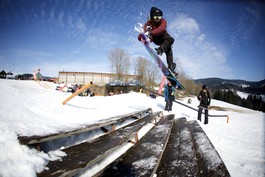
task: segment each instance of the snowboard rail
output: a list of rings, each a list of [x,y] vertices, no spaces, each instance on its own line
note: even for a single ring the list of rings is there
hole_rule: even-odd
[[[80,89],[75,92],[63,101],[62,104],[64,105],[70,100],[76,96],[83,92],[87,89],[91,87],[93,83],[91,82],[87,84]]]
[[[198,109],[195,108],[187,105],[176,100],[174,100],[174,102],[186,107],[195,111],[198,112]],[[229,116],[227,115],[214,115],[208,114],[209,117],[226,117],[227,119],[227,124],[229,121]],[[164,97],[164,96],[160,94],[145,88],[142,88],[142,89],[153,93],[159,96]],[[201,112],[204,114],[205,114],[205,112]]]

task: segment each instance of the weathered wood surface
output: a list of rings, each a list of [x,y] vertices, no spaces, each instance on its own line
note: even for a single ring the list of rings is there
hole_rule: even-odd
[[[171,128],[173,124],[174,115],[169,115],[164,117],[141,139],[123,155],[112,163],[104,170],[100,173],[95,176],[105,177],[109,176],[116,177],[132,177],[151,176],[154,174],[164,151],[171,131]]]
[[[90,166],[101,160],[113,152],[118,148],[129,141],[130,139],[134,138],[136,134],[146,123],[150,122],[154,119],[155,115],[151,114],[130,124],[124,127],[114,131],[110,133],[100,137],[92,141],[85,142],[68,148],[63,150],[67,155],[60,160],[54,161],[50,161],[47,166],[48,170],[43,171],[42,173],[38,174],[38,176],[72,176],[76,173],[82,169]]]
[[[169,141],[160,164],[156,173],[158,177],[167,177],[172,176],[176,177],[189,176],[198,176],[199,172],[194,144],[193,143],[191,134],[189,130],[188,125],[186,118],[180,118],[175,120],[171,133]]]
[[[214,147],[210,140],[207,136],[206,134],[200,126],[197,121],[189,121],[188,124],[192,137],[196,152],[196,156],[198,160],[198,166],[200,170],[199,176],[202,177],[230,177],[229,171],[227,169],[225,165],[217,151]]]

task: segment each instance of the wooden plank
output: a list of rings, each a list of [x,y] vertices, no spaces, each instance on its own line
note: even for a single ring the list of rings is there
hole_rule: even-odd
[[[190,176],[199,176],[199,170],[198,168],[196,154],[192,139],[188,127],[186,118],[179,118],[174,121],[174,123],[170,137],[169,142],[166,149],[164,153],[160,164],[156,173],[158,177],[166,177],[170,176],[175,177]]]
[[[100,121],[96,123],[89,125],[81,127],[83,128],[74,129],[70,131],[64,132],[65,131],[60,131],[56,133],[45,135],[25,136],[18,136],[18,140],[19,140],[21,144],[29,144],[27,145],[41,143],[47,141],[51,141],[56,139],[63,138],[77,134],[78,134],[92,130],[99,128],[116,123],[123,120],[127,119],[131,117],[136,118],[141,118],[152,113],[152,109],[150,108],[142,110],[133,112],[128,114],[122,115],[117,116],[109,118],[110,119]]]
[[[138,141],[135,146],[131,148],[123,155],[108,166],[107,168],[96,175],[97,176],[106,177],[104,176],[121,177],[131,177],[152,176],[156,170],[165,148],[170,135],[171,129],[173,123],[174,115],[169,115],[162,118],[143,138]]]
[[[70,100],[76,96],[83,92],[87,89],[92,86],[93,83],[91,82],[87,84],[80,89],[78,90],[67,98],[62,102],[63,106],[65,104]]]
[[[58,176],[62,175],[67,176],[72,176],[79,171],[84,168],[86,168],[94,164],[109,155],[125,143],[126,143],[135,136],[136,132],[137,132],[148,122],[152,121],[154,119],[154,115],[149,115],[145,117],[136,121],[131,124],[119,129],[115,131],[100,137],[92,141],[85,142],[63,150],[68,156],[63,157],[61,161],[60,160],[54,161],[50,161],[47,166],[49,170],[45,170],[37,176]]]
[[[198,159],[198,164],[200,171],[200,176],[207,177],[229,177],[231,176],[228,171],[225,165],[220,156],[209,139],[206,134],[197,122],[198,121],[189,121],[188,124],[193,139],[196,152],[196,156]]]

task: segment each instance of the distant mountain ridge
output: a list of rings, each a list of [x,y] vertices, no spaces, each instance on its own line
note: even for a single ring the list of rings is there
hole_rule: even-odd
[[[238,90],[249,93],[260,94],[265,94],[265,79],[260,81],[255,82],[251,81],[239,80],[234,80],[218,78],[206,78],[202,79],[197,79],[193,81],[197,84],[199,84],[206,85],[208,88],[213,89],[231,89]]]

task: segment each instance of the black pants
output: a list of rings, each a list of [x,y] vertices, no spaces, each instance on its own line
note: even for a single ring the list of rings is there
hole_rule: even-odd
[[[153,42],[157,45],[158,45],[165,51],[167,63],[168,64],[168,68],[173,71],[175,70],[176,66],[176,65],[173,61],[173,56],[172,47],[171,47],[174,42],[174,38],[172,37],[168,34],[163,34],[165,35],[153,37]]]
[[[204,108],[205,113],[205,117],[204,124],[208,124],[208,108],[204,107],[199,107],[198,114],[198,120],[201,121],[201,115]]]
[[[172,111],[173,101],[175,99],[171,98],[166,100],[165,110],[168,111]]]

